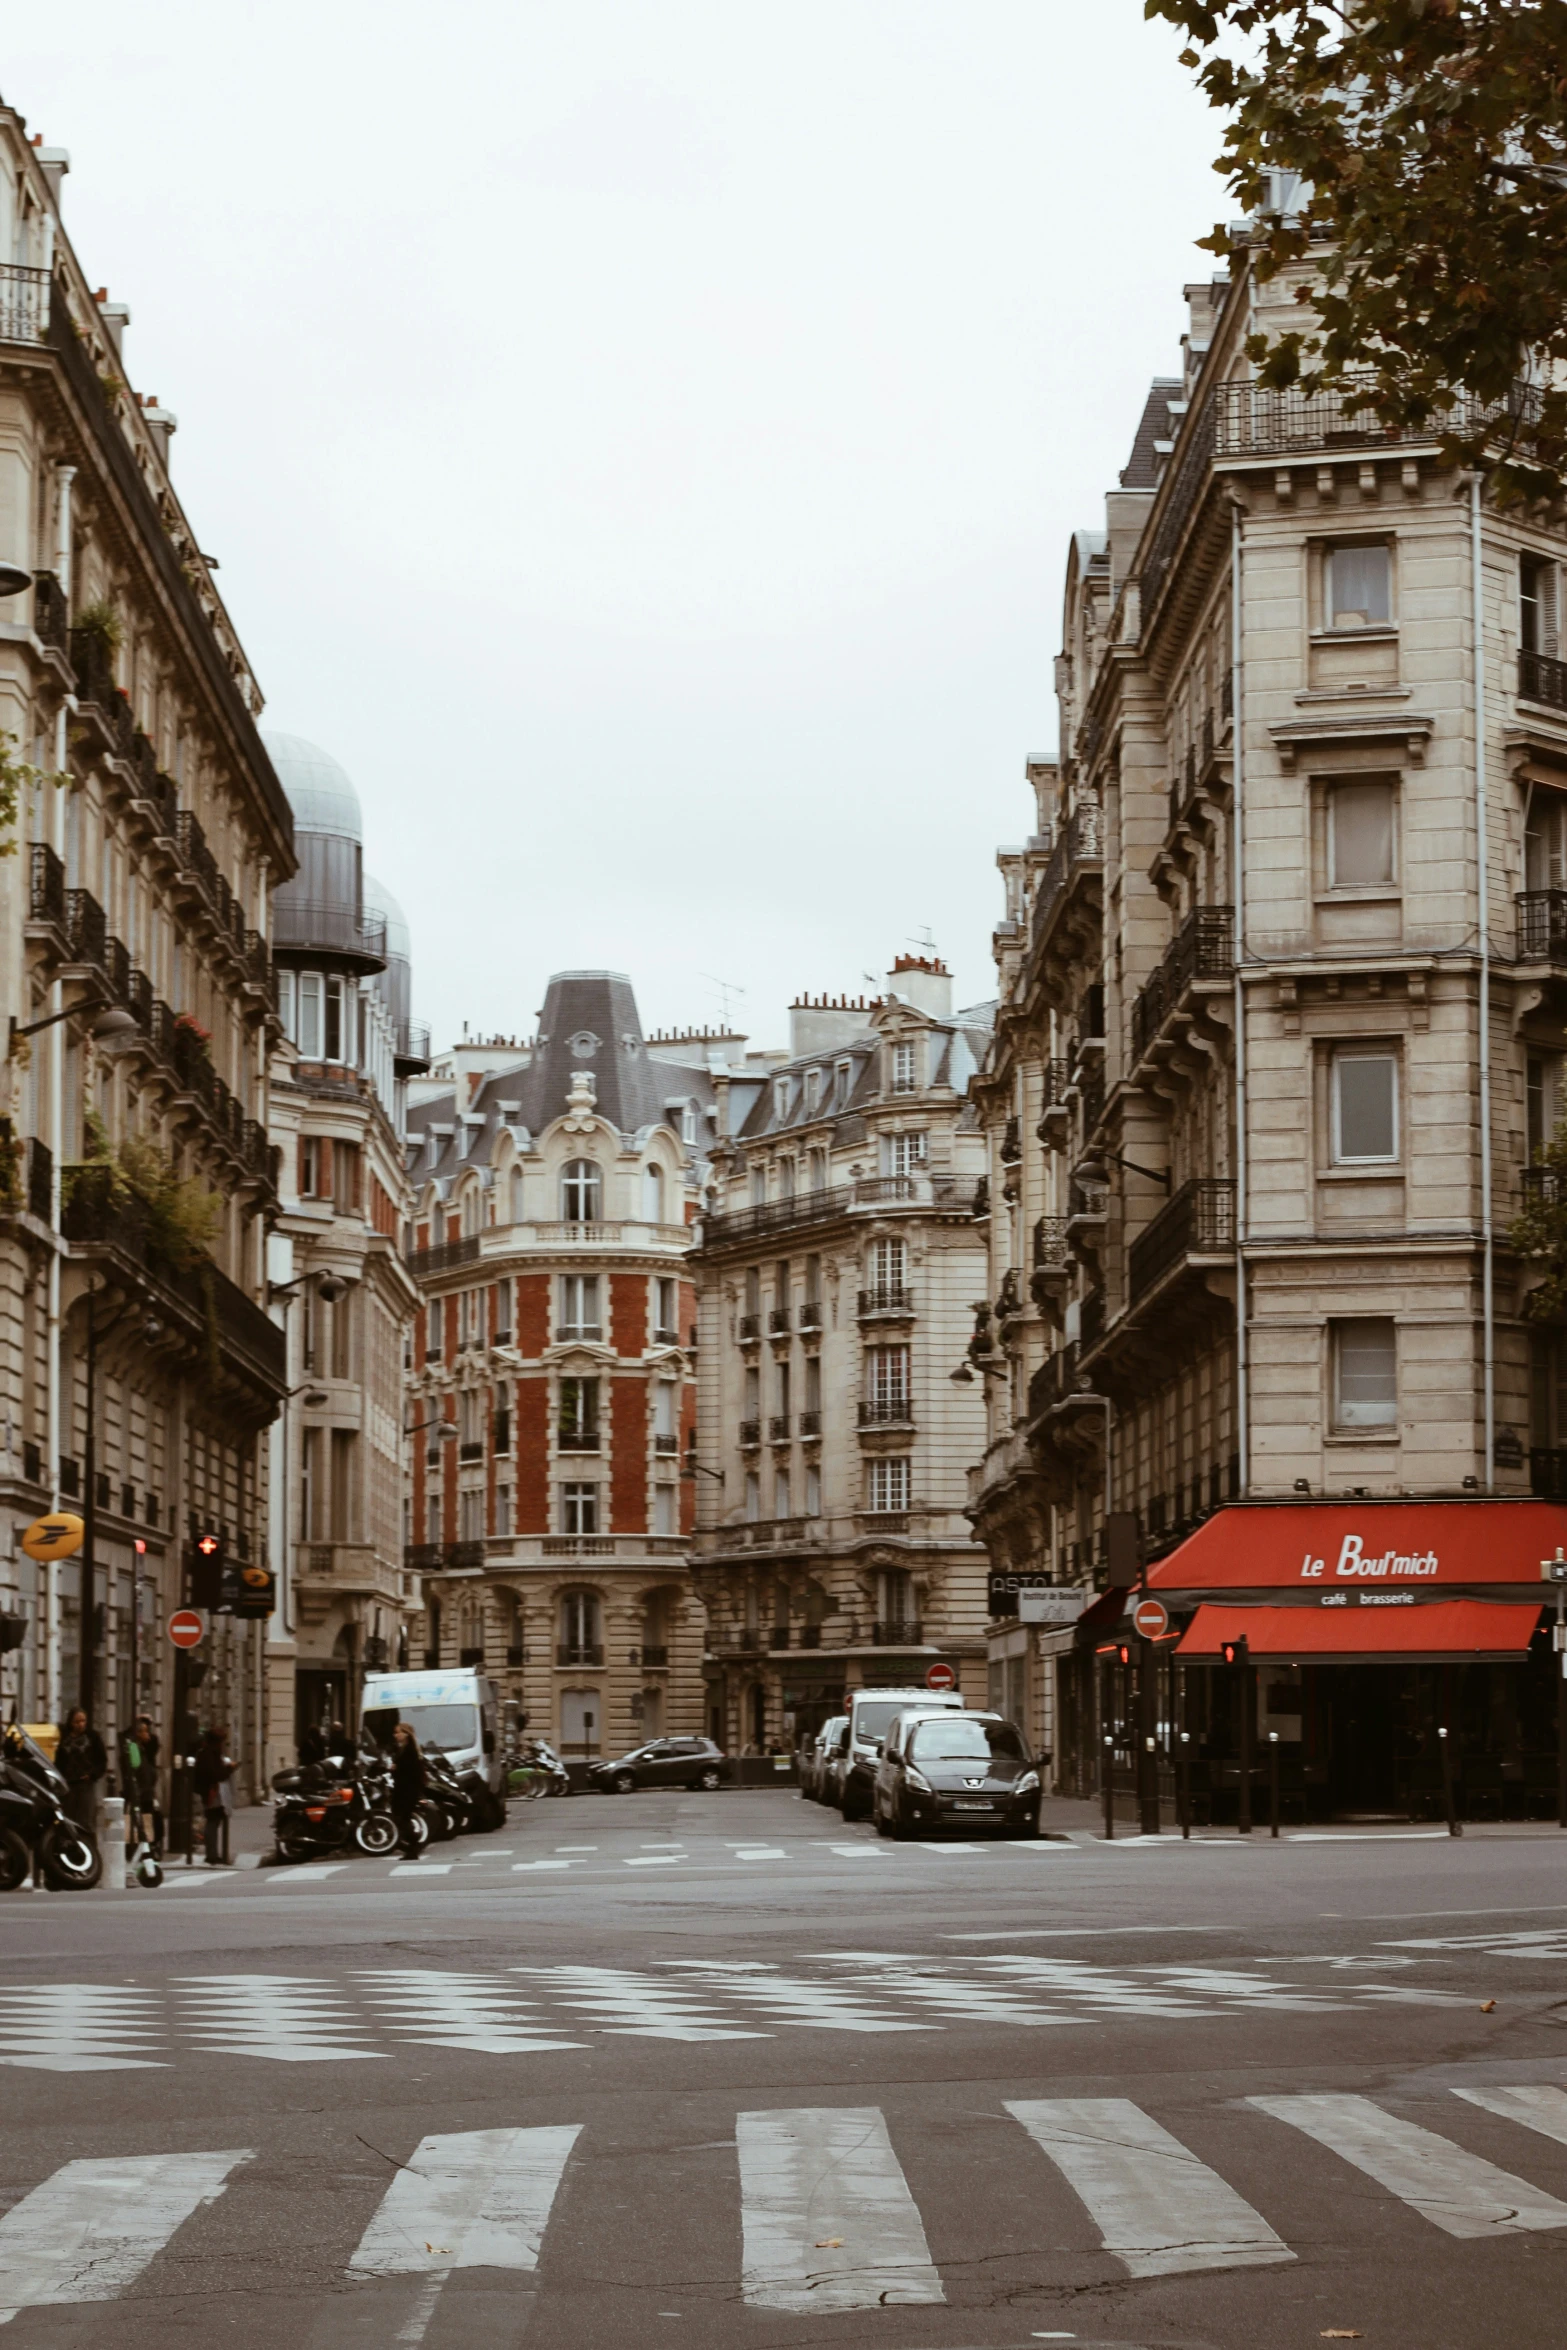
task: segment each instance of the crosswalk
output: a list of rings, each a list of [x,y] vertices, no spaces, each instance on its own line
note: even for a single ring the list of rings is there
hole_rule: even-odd
[[[1472,1994],[1378,1977],[1380,1963],[1370,1959],[1305,1982],[1258,1965],[1112,1965],[1063,1956],[1005,1953],[925,1959],[869,1949],[821,1952],[792,1965],[679,1959],[644,1968],[534,1963],[492,1969],[366,1968],[335,1975],[234,1972],[184,1975],[148,1983],[50,1982],[0,1988],[0,2068],[62,2072],[141,2070],[215,2056],[299,2065],[372,2061],[417,2046],[502,2058],[532,2058],[636,2038],[693,2043],[763,2039],[798,2030],[877,2037],[967,2028],[1072,2029],[1109,2019],[1168,2024],[1229,2015],[1320,2016],[1398,2006],[1473,2007]]]
[[[1017,2099],[967,2117],[987,2134],[977,2139],[968,2209],[984,2208],[986,2181],[1027,2166],[1027,2233],[1010,2248],[1033,2264],[1052,2259],[1064,2287],[1285,2265],[1299,2256],[1276,2222],[1310,2233],[1312,2196],[1331,2200],[1336,2172],[1349,2165],[1406,2215],[1413,2259],[1426,2227],[1464,2243],[1567,2227],[1567,2205],[1463,2143],[1464,2114],[1478,2111],[1517,2130],[1520,2161],[1538,2137],[1567,2144],[1567,2090],[1542,2084],[1448,2090],[1423,2102],[1423,2122],[1357,2094],[1258,2096],[1233,2103],[1313,2142],[1315,2156],[1263,2169],[1264,2186],[1243,2188],[1199,2156],[1175,2127],[1128,2098],[1074,2097]],[[738,2296],[756,2310],[809,2315],[945,2303],[944,2262],[962,2264],[964,2214],[928,2182],[925,2210],[904,2166],[922,2151],[922,2116],[847,2105],[737,2111],[722,2186],[704,2207],[703,2225],[722,2265],[722,2247],[739,2241]],[[389,2319],[388,2340],[422,2342],[444,2284],[462,2270],[551,2281],[550,2243],[558,2209],[577,2195],[578,2215],[562,2237],[556,2282],[569,2286],[601,2155],[591,2124],[557,2123],[426,2134],[405,2158],[382,2149],[390,2172],[340,2273],[343,2282],[402,2281],[408,2304]],[[233,2225],[256,2228],[277,2182],[254,2148],[133,2154],[65,2162],[0,2215],[0,2325],[28,2309],[117,2300],[174,2248],[188,2277],[201,2272],[207,2212],[223,2197],[258,2199]],[[638,2188],[631,2160],[615,2149],[617,2210]],[[1245,2136],[1224,2135],[1238,2163]]]

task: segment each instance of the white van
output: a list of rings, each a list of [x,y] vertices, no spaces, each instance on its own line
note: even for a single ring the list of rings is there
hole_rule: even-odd
[[[842,1772],[840,1808],[845,1821],[869,1816],[881,1742],[891,1721],[900,1713],[963,1711],[965,1702],[958,1692],[907,1687],[903,1688],[867,1688],[854,1693],[849,1702],[848,1744]]]
[[[490,1797],[488,1826],[500,1825],[505,1819],[504,1772],[497,1733],[498,1711],[495,1688],[487,1677],[470,1668],[443,1670],[365,1674],[360,1719],[383,1746],[397,1720],[407,1721],[423,1748],[439,1751],[461,1780],[481,1780]]]

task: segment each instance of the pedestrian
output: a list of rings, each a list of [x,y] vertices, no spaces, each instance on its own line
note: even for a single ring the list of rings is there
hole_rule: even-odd
[[[145,1841],[160,1858],[162,1841],[157,1779],[160,1745],[149,1715],[142,1713],[120,1740],[120,1777],[126,1809],[126,1840],[128,1849],[134,1850],[138,1842]]]
[[[406,1721],[398,1721],[393,1733],[392,1778],[392,1809],[399,1828],[400,1847],[410,1859],[417,1858],[421,1846],[415,1835],[413,1820],[426,1791],[426,1769],[415,1733]]]
[[[56,1748],[55,1766],[67,1783],[66,1808],[73,1821],[90,1834],[96,1835],[99,1802],[107,1770],[107,1757],[102,1738],[91,1728],[86,1711],[78,1707],[71,1713]]]
[[[229,1816],[232,1806],[232,1761],[226,1753],[226,1734],[217,1726],[207,1731],[198,1750],[194,1767],[195,1786],[202,1799],[204,1808],[204,1847],[206,1866],[229,1865]]]
[[[340,1718],[334,1718],[326,1727],[324,1734],[325,1758],[340,1770],[345,1766],[351,1751],[347,1729]]]
[[[299,1740],[298,1749],[299,1762],[302,1767],[317,1765],[325,1761],[327,1752],[326,1740],[321,1726],[317,1723],[311,1723],[306,1726]]]

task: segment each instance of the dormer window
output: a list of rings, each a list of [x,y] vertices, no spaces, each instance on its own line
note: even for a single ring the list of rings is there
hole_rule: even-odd
[[[688,1102],[684,1107],[681,1114],[681,1136],[683,1144],[689,1147],[696,1145],[698,1137],[697,1111],[694,1104]]]
[[[891,1091],[895,1094],[913,1093],[917,1089],[918,1080],[917,1065],[917,1046],[913,1040],[900,1040],[892,1045],[890,1055],[891,1077]]]
[[[838,1101],[840,1106],[847,1105],[852,1090],[853,1064],[851,1060],[846,1059],[839,1062],[836,1067]]]
[[[821,1105],[822,1071],[818,1068],[806,1071],[804,1081],[804,1107],[807,1118],[818,1115]]]
[[[775,1121],[781,1123],[786,1122],[789,1114],[789,1103],[790,1087],[788,1079],[780,1078],[774,1082],[774,1096],[773,1105]]]

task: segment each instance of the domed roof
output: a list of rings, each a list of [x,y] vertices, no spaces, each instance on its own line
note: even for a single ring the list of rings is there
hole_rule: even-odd
[[[262,736],[292,808],[296,832],[324,834],[356,841],[362,840],[362,818],[357,792],[345,770],[330,754],[304,738],[267,731]]]
[[[398,901],[377,879],[365,872],[362,883],[364,909],[367,917],[383,916],[386,926],[386,950],[389,958],[411,959],[411,935],[406,916]]]

